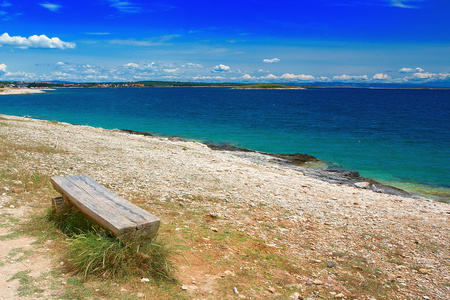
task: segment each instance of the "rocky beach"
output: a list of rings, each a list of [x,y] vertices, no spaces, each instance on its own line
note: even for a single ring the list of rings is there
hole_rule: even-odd
[[[28,188],[19,173],[49,177],[87,174],[126,199],[150,211],[162,219],[160,236],[175,236],[188,246],[183,255],[190,262],[178,264],[179,297],[198,299],[236,298],[251,299],[334,299],[450,299],[450,205],[412,196],[360,177],[350,172],[322,171],[305,166],[293,165],[282,156],[276,157],[260,153],[221,148],[214,149],[197,142],[127,133],[122,131],[0,115],[0,134],[3,162],[0,166],[0,204],[1,218],[0,237],[10,234],[19,220],[23,220],[50,204],[51,195],[58,196],[48,184],[37,190]],[[0,255],[0,290],[8,291],[0,299],[18,298],[20,283],[10,277],[19,269],[28,270],[43,291],[37,296],[47,298],[58,298],[69,286],[60,283],[56,289],[50,289],[51,279],[42,280],[42,274],[60,268],[64,260],[47,242],[34,246],[32,237],[23,235],[14,239],[0,239],[3,250]],[[112,287],[118,292],[134,297],[152,299],[152,289],[130,282]],[[34,247],[33,257],[18,263],[7,249]],[[283,257],[282,263],[269,260],[268,256]],[[70,274],[64,273],[60,282],[67,282]]]
[[[21,88],[0,88],[0,96],[13,95],[17,95],[36,94],[42,94],[46,93],[46,91],[41,89]]]

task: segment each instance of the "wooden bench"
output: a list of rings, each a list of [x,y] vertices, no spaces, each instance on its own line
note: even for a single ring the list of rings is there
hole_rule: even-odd
[[[76,175],[78,176],[58,177],[51,178],[51,182],[56,191],[61,194],[64,201],[53,200],[58,212],[67,203],[73,204],[82,212],[101,226],[109,231],[115,236],[121,238],[124,242],[140,238],[150,239],[154,237],[159,229],[160,221],[158,218],[121,197],[106,188],[87,175]]]

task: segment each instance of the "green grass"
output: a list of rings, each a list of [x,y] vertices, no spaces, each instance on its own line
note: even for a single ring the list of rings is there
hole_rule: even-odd
[[[24,260],[26,258],[31,255],[32,252],[30,251],[24,250],[21,248],[14,248],[9,251],[8,256],[9,256],[15,260],[16,262],[20,262]]]
[[[64,213],[60,215],[56,215],[54,208],[47,211],[47,220],[62,232],[67,238],[65,242],[68,247],[66,259],[70,270],[87,278],[90,276],[101,276],[115,278],[122,278],[128,276],[139,276],[152,278],[156,280],[166,280],[173,281],[175,270],[170,260],[171,255],[176,253],[176,246],[169,243],[158,237],[150,241],[144,242],[137,240],[125,244],[119,239],[110,235],[108,232],[99,227],[88,219],[80,212],[76,208],[71,207]]]
[[[7,240],[11,240],[16,239],[20,236],[21,236],[22,233],[18,232],[14,232],[4,235],[0,236],[0,241]]]
[[[152,241],[142,245],[138,242],[123,244],[120,240],[104,234],[88,231],[88,232],[77,234],[68,239],[67,243],[69,247],[68,254],[68,261],[74,270],[86,277],[90,275],[99,276],[123,277],[127,276],[140,275],[157,279],[172,279],[173,270],[168,260],[168,252],[165,244],[156,241]]]
[[[35,295],[43,292],[43,290],[35,286],[35,280],[30,276],[27,274],[31,271],[27,270],[28,271],[22,271],[18,272],[6,281],[9,282],[18,279],[19,281],[18,295],[22,297],[29,296],[33,295],[34,297]]]

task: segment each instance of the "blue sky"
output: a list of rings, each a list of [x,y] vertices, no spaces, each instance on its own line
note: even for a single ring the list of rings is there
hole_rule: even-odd
[[[0,0],[0,80],[59,80],[83,82],[98,81],[127,81],[150,80],[219,82],[285,82],[306,83],[310,82],[419,83],[435,83],[450,86],[450,0],[290,0],[268,1],[246,0],[211,1],[195,0],[188,1],[172,0],[149,1],[141,0],[84,0],[74,1],[52,0],[46,1]]]

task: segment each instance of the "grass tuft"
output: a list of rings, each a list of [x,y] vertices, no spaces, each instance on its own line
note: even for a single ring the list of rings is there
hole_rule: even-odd
[[[68,239],[66,242],[69,246],[68,254],[68,262],[73,269],[78,273],[82,274],[86,279],[89,275],[100,276],[110,276],[114,278],[138,275],[145,277],[151,277],[157,280],[164,279],[172,280],[173,270],[168,260],[169,252],[165,244],[155,240],[143,245],[137,242],[123,244],[119,239],[94,231],[88,231],[88,232],[77,234]]]
[[[65,235],[70,238],[78,234],[91,231],[101,232],[102,228],[100,227],[85,216],[82,212],[72,205],[68,205],[67,209],[63,213],[57,214],[55,209],[53,206],[46,211],[45,219],[58,229]]]
[[[106,231],[88,219],[75,207],[71,206],[67,211],[57,216],[55,209],[52,209],[47,212],[47,220],[60,230],[63,234],[67,236],[66,244],[68,245],[67,256],[68,267],[74,272],[87,278],[90,276],[98,276],[114,278],[122,278],[128,276],[135,276],[148,277],[157,280],[165,280],[174,281],[174,275],[175,271],[170,259],[171,255],[176,254],[176,247],[158,237],[144,243],[139,240],[125,244],[119,239],[111,235]]]

